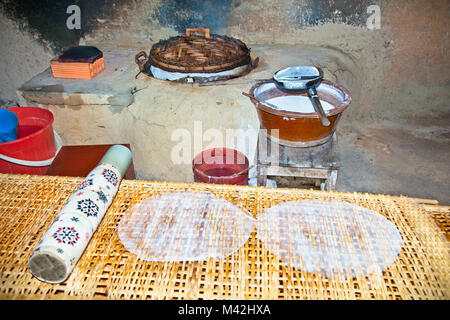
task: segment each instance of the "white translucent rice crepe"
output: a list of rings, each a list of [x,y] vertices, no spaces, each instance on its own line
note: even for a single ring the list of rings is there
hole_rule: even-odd
[[[192,192],[177,192],[150,197],[127,210],[119,223],[118,232],[121,241],[127,250],[135,254],[141,259],[149,261],[193,261],[202,260],[210,257],[215,258],[225,258],[241,248],[250,237],[254,227],[255,220],[241,209],[226,200],[217,197],[207,192],[196,193]]]
[[[401,237],[396,227],[382,215],[377,212],[341,201],[302,200],[282,203],[270,208],[257,217],[257,236],[272,254],[278,256],[280,260],[298,269],[327,276],[354,277],[380,271],[390,266],[397,257],[402,245]]]

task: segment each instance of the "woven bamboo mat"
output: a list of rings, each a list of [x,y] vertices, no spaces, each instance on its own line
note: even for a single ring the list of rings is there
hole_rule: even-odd
[[[414,199],[370,194],[326,192],[292,189],[272,189],[248,187],[139,181],[124,180],[115,199],[79,262],[66,282],[55,285],[43,283],[32,277],[28,270],[27,259],[60,210],[83,179],[78,178],[8,175],[0,175],[0,298],[5,299],[397,299],[450,299],[450,279],[448,231],[448,212],[442,207],[418,204]],[[402,237],[403,245],[399,255],[394,263],[380,274],[372,274],[351,279],[326,278],[290,267],[269,252],[253,233],[249,240],[238,251],[224,259],[209,259],[193,262],[149,262],[140,260],[125,250],[118,237],[117,226],[127,208],[152,195],[184,190],[195,191],[207,191],[246,210],[256,217],[266,209],[285,201],[310,199],[341,200],[379,212],[397,227]],[[438,226],[435,221],[447,220]]]
[[[434,219],[436,223],[445,234],[448,241],[449,239],[450,242],[450,206],[427,205],[426,206],[426,203],[423,207]]]

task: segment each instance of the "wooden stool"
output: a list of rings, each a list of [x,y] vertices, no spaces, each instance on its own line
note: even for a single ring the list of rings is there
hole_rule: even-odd
[[[46,175],[57,176],[86,177],[91,170],[95,168],[104,155],[113,144],[109,144],[105,145],[86,145],[64,146],[59,151],[46,173]],[[134,170],[133,162],[132,160],[130,165],[124,176],[124,179],[134,180],[136,178]],[[121,144],[129,148],[130,148],[130,144]]]
[[[257,186],[266,186],[268,176],[295,177],[313,179],[316,186],[320,186],[320,190],[335,190],[338,173],[338,159],[336,151],[336,147],[337,139],[335,133],[330,140],[324,144],[312,147],[291,147],[278,144],[270,139],[263,129],[259,132],[256,158],[257,168]]]

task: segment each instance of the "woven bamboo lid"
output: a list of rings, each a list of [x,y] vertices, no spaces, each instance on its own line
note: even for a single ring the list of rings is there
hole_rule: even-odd
[[[220,35],[210,34],[210,29],[188,28],[185,35],[170,38],[154,44],[150,52],[149,62],[154,66],[170,72],[191,72],[195,71],[210,72],[215,72],[233,69],[251,63],[250,50],[243,42],[237,39]]]

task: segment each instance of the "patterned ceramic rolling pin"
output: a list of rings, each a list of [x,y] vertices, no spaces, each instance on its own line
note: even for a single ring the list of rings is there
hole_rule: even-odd
[[[105,154],[97,166],[91,171],[68,201],[41,240],[29,258],[28,263],[30,271],[37,279],[50,283],[60,283],[67,279],[86,248],[92,236],[112,202],[118,190],[120,182],[130,164],[132,156],[129,149],[121,145],[113,145]]]

